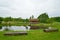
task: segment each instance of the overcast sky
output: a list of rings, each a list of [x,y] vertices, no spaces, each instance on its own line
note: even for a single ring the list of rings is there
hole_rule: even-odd
[[[45,12],[48,13],[48,14],[50,17],[55,16],[60,16],[60,0],[0,0],[0,16],[3,17],[11,16],[12,17],[17,17],[28,18],[32,15],[34,15],[34,17],[36,17],[40,15],[40,14]]]

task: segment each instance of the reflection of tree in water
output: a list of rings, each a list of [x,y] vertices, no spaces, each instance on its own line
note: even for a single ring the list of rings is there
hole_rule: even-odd
[[[6,27],[5,30],[6,31],[10,30]]]
[[[5,29],[5,31],[9,31],[8,26],[6,26]]]
[[[4,26],[6,26],[5,31],[9,31],[8,27],[11,27],[11,23],[10,22],[6,22],[8,23]]]
[[[25,28],[28,29],[28,27]]]

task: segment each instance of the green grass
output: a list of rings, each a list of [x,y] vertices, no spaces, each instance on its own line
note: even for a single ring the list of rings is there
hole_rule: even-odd
[[[28,35],[24,35],[12,36],[6,36],[2,35],[7,31],[0,32],[0,40],[60,40],[60,31],[58,32],[48,32],[50,33],[43,32],[42,28],[40,31],[40,29],[38,30],[32,30],[28,31]]]
[[[12,36],[4,36],[3,34],[8,31],[4,31],[0,32],[0,40],[60,40],[60,23],[55,22],[57,23],[52,23],[51,26],[59,29],[59,31],[57,32],[44,32],[43,29],[36,30],[32,30],[28,31],[28,35],[24,35]]]

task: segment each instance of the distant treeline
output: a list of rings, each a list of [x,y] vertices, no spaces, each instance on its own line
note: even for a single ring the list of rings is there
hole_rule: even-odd
[[[2,21],[6,22],[13,21],[25,22],[29,22],[29,20],[27,19],[18,18],[6,17],[5,18],[1,17],[0,18],[0,23]]]
[[[49,18],[48,14],[46,13],[42,13],[42,14],[38,16],[39,21],[42,23],[51,23],[56,22],[60,22],[60,16],[54,17]]]
[[[43,13],[41,14],[36,18],[39,19],[40,24],[41,23],[49,23],[56,22],[60,22],[60,17],[59,16],[57,17],[51,17],[50,19],[47,13]],[[19,21],[17,22],[29,22],[29,20],[31,17],[34,18],[33,14],[29,19],[25,18],[27,19],[20,18],[22,17],[17,18],[7,17],[0,17],[0,23],[5,22],[15,21],[15,22]]]

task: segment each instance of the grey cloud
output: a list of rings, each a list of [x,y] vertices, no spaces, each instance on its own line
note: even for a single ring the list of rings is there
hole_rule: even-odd
[[[34,15],[36,17],[41,14],[41,13],[46,12],[50,15],[48,16],[59,16],[60,14],[59,15],[60,11],[59,12],[60,8],[60,0],[0,0],[0,16],[6,16],[19,17],[26,18],[32,16],[30,15]]]

